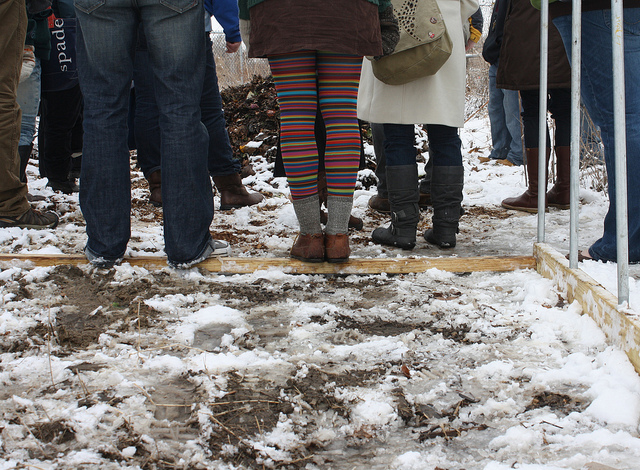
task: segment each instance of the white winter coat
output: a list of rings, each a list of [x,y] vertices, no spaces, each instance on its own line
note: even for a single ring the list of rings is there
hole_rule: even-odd
[[[466,59],[465,46],[469,33],[469,18],[478,8],[478,0],[437,0],[453,45],[453,51],[448,60],[435,75],[419,79],[404,85],[393,86],[385,84],[374,77],[370,61],[364,58],[358,96],[358,119],[374,123],[416,124],[439,124],[455,127],[463,127],[466,83]]]

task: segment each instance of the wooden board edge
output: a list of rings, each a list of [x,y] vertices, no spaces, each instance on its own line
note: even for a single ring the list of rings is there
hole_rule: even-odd
[[[580,269],[571,269],[567,259],[546,243],[535,243],[534,248],[534,255],[536,259],[537,271],[543,276],[554,281],[560,290],[566,292],[569,302],[577,301],[581,305],[583,312],[589,315],[603,331],[610,342],[624,351],[636,370],[640,375],[640,322],[637,315],[618,306],[616,297]]]
[[[521,256],[517,257],[452,257],[434,258],[418,257],[396,258],[353,258],[347,263],[306,263],[289,258],[268,258],[232,257],[210,258],[196,265],[211,272],[235,274],[245,274],[262,270],[275,269],[294,274],[383,274],[405,274],[423,272],[433,268],[451,272],[463,272],[486,271],[504,272],[522,269],[535,269],[536,265],[534,256]],[[87,264],[86,258],[82,255],[4,254],[0,254],[0,263],[23,262],[38,266],[77,265]],[[125,258],[124,262],[132,265],[155,269],[166,267],[166,258],[149,255],[149,257]]]

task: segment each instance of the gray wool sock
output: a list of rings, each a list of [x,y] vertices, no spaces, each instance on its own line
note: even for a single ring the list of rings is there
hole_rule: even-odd
[[[348,224],[353,204],[353,198],[351,197],[328,196],[327,201],[327,205],[328,219],[326,227],[326,233],[332,235],[348,233]]]
[[[319,197],[317,194],[303,199],[292,200],[296,216],[300,225],[300,234],[317,234],[322,233],[320,214],[320,206]]]

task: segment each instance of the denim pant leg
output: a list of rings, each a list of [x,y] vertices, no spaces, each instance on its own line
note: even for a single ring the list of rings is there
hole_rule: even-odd
[[[211,238],[209,230],[213,217],[213,192],[207,164],[208,133],[201,121],[200,102],[203,88],[205,67],[205,50],[204,11],[202,3],[189,3],[185,11],[185,0],[165,0],[160,4],[155,0],[138,0],[153,73],[158,107],[161,139],[161,159],[165,249],[169,261],[173,264],[187,263],[200,257]]]
[[[489,94],[488,113],[490,122],[492,142],[492,150],[489,157],[493,159],[501,159],[506,158],[507,152],[511,144],[511,138],[507,124],[505,109],[505,93],[507,91],[496,87],[496,76],[498,65],[497,63],[489,66]]]
[[[216,66],[213,51],[213,46],[210,35],[206,32],[206,65],[203,92],[200,103],[203,123],[206,127],[209,135],[208,158],[208,169],[211,176],[225,176],[239,173],[241,169],[240,161],[233,158],[233,153],[226,125],[216,71]]]
[[[430,156],[433,160],[433,166],[462,166],[461,141],[459,137],[457,128],[443,125],[428,124],[426,127],[429,141]]]
[[[142,27],[139,27],[134,64],[135,107],[134,120],[134,133],[137,151],[138,164],[146,178],[161,168],[160,138],[159,115],[155,94],[152,69],[150,64],[146,41]]]
[[[22,111],[21,130],[19,146],[31,146],[35,133],[35,124],[40,102],[41,84],[41,68],[40,59],[35,58],[35,66],[30,76],[19,84],[17,94],[17,101]]]
[[[386,159],[386,166],[396,166],[411,165],[416,163],[415,132],[413,124],[384,124],[384,151]]]
[[[75,4],[80,27],[78,31],[77,46],[78,74],[84,101],[84,128],[83,159],[79,197],[81,209],[85,219],[88,239],[86,248],[92,255],[109,260],[116,260],[124,255],[130,236],[130,171],[127,122],[130,85],[132,78],[133,60],[137,26],[137,13],[127,0],[108,0],[104,3],[98,0],[77,0]]]
[[[503,90],[503,107],[505,115],[506,126],[510,135],[508,152],[506,158],[513,163],[519,165],[523,164],[523,148],[522,137],[521,114],[520,96],[518,90]]]
[[[603,236],[590,247],[589,253],[595,259],[616,261],[617,257],[616,228],[615,165],[615,147],[613,109],[612,50],[611,39],[611,10],[599,10],[582,13],[582,31],[589,31],[582,38],[581,93],[583,102],[595,124],[600,127],[605,152],[605,160],[608,178],[609,209],[605,217]],[[640,261],[640,186],[637,181],[640,170],[640,137],[637,131],[640,125],[640,83],[637,78],[640,73],[640,8],[625,8],[623,28],[624,32],[624,55],[625,77],[627,170],[629,247],[629,261]],[[554,23],[560,32],[569,56],[571,52],[571,16],[563,16],[554,19]]]

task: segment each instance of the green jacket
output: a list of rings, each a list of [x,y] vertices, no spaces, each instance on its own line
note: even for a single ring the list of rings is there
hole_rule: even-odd
[[[249,9],[266,0],[238,0],[239,6],[240,18],[245,20],[249,20]],[[383,11],[391,5],[391,0],[368,0],[369,2],[379,6],[378,7],[379,11]]]

